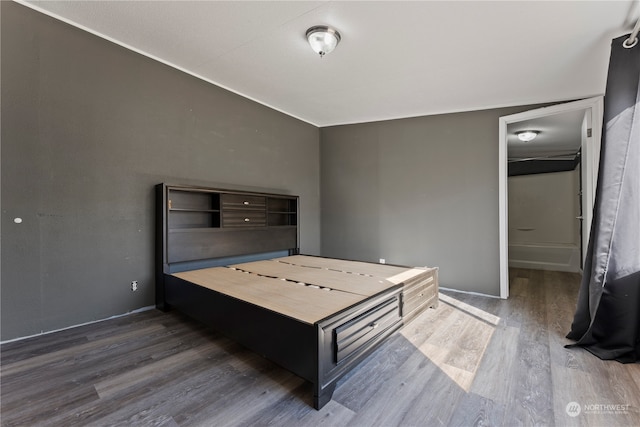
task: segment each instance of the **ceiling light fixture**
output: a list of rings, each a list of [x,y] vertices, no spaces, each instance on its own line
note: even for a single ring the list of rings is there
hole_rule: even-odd
[[[306,36],[308,41],[312,49],[322,57],[326,54],[334,50],[340,41],[341,37],[338,31],[333,28],[326,26],[315,26],[307,29]]]
[[[526,130],[528,131],[524,131],[516,132],[516,134],[521,141],[525,142],[529,142],[536,138],[539,132],[540,131],[536,131]]]

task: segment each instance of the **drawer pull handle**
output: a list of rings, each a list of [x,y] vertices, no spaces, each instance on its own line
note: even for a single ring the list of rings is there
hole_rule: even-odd
[[[247,201],[243,201],[244,206],[245,205],[249,205],[249,202]]]
[[[248,222],[251,220],[248,218],[244,218],[244,222]]]
[[[373,322],[370,326],[374,329],[375,329],[379,327],[379,323],[375,322]]]

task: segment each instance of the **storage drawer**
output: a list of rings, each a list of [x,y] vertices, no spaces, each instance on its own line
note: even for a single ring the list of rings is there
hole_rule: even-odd
[[[250,195],[234,194],[222,194],[221,199],[223,209],[261,210],[266,211],[266,197]]]
[[[399,303],[398,298],[392,298],[338,327],[334,330],[335,336],[335,362],[339,363],[353,355],[358,353],[360,349],[377,336],[396,324],[401,321]]]
[[[418,314],[430,306],[436,307],[438,300],[437,268],[418,277],[414,280],[404,284],[403,295],[402,314],[403,318],[412,317]]]
[[[223,211],[222,218],[222,227],[257,227],[266,226],[266,212],[262,211],[241,211]]]

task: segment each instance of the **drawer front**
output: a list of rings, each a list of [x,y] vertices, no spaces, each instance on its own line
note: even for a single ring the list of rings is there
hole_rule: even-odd
[[[395,285],[389,289],[362,301],[350,307],[316,323],[316,330],[318,334],[317,361],[317,378],[316,382],[320,387],[320,393],[331,389],[339,379],[360,363],[386,339],[400,328],[403,324],[400,312],[402,285]]]
[[[420,277],[415,281],[405,284],[403,291],[403,300],[402,315],[406,318],[407,316],[417,314],[429,306],[437,304],[438,293],[437,278],[437,273],[434,271],[426,275]]]
[[[223,211],[222,218],[222,227],[257,227],[266,226],[266,213],[263,211],[252,211]]]
[[[334,330],[335,336],[335,362],[339,363],[352,355],[357,354],[362,347],[392,326],[401,321],[399,302],[396,297],[379,305],[338,327]]]
[[[222,194],[221,199],[223,209],[231,209],[254,210],[266,210],[266,197],[258,196],[235,194]]]

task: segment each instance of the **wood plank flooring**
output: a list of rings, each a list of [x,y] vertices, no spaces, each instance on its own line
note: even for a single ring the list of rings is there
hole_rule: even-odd
[[[580,282],[578,274],[516,269],[511,271],[511,297],[505,301],[486,297],[443,291],[438,309],[426,311],[389,340],[339,383],[332,401],[318,412],[311,407],[312,385],[177,312],[163,313],[153,310],[0,346],[1,426],[141,425],[170,426],[248,426],[265,425],[288,426],[504,426],[527,425],[588,426],[640,426],[640,364],[623,364],[598,359],[582,349],[564,349]]]

